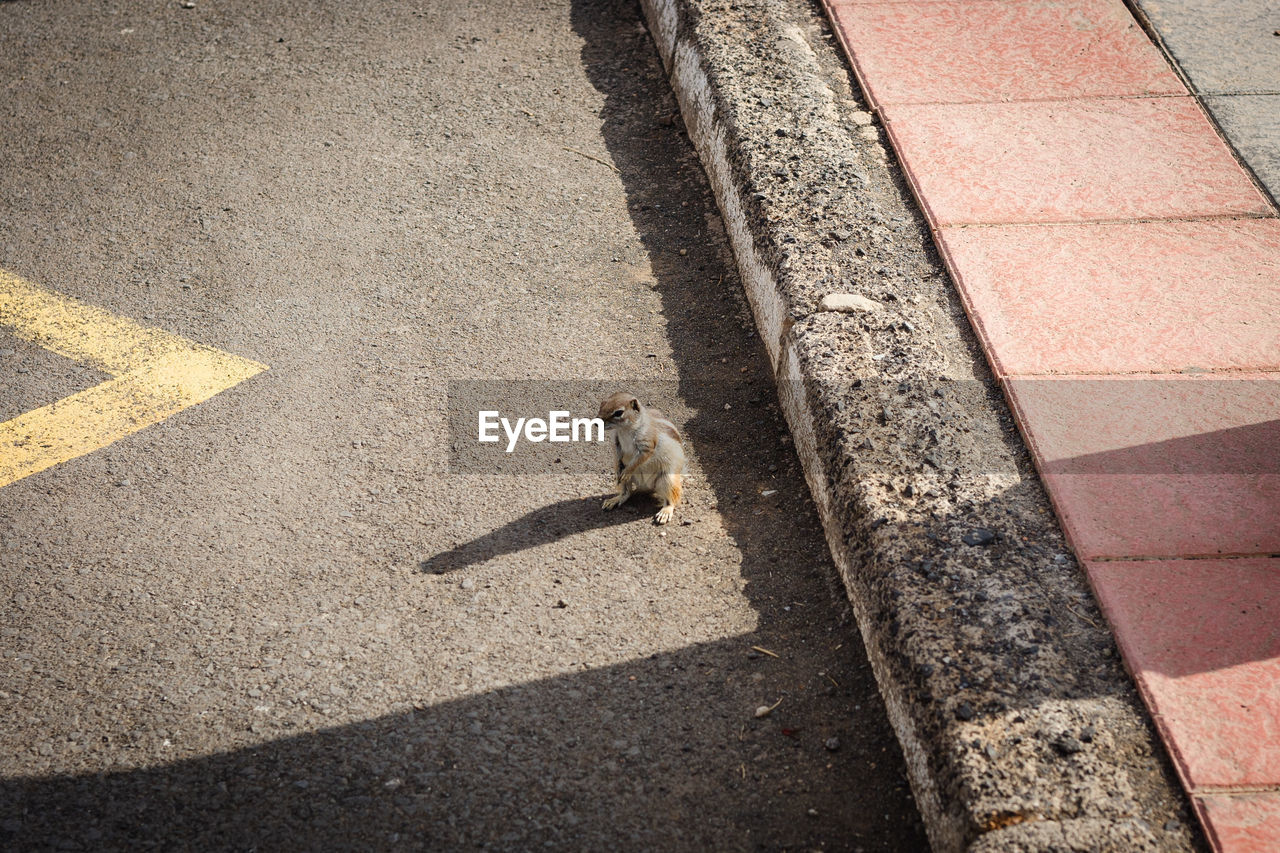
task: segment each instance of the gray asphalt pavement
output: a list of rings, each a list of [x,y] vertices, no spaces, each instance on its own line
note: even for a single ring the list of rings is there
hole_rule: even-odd
[[[744,303],[716,209],[635,5],[611,0],[257,3],[88,4],[0,2],[0,268],[58,293],[269,366],[268,370],[133,436],[0,488],[0,840],[5,849],[738,849],[915,850],[926,845],[900,757],[775,401],[768,363]],[[669,527],[655,528],[647,501],[601,513],[610,478],[608,451],[518,472],[451,465],[448,394],[458,381],[539,380],[582,392],[563,407],[593,411],[600,387],[642,387],[685,431],[691,460],[685,503]],[[0,419],[102,382],[102,374],[0,328]]]

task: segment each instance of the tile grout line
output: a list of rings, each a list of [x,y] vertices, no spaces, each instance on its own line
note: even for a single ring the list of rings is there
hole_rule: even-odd
[[[1135,217],[1116,219],[1092,219],[992,222],[962,222],[943,224],[940,228],[962,228],[969,229],[992,228],[1012,228],[1125,225],[1139,225],[1169,223],[1206,223],[1241,221],[1266,221],[1280,219],[1280,209],[1266,213],[1254,213],[1248,212],[1162,217]]]
[[[1280,366],[1261,366],[1197,368],[1192,370],[1165,369],[1161,370],[1099,371],[1072,371],[1040,373],[1009,373],[992,371],[998,381],[1031,380],[1060,380],[1076,378],[1087,380],[1111,378],[1123,379],[1149,377],[1153,379],[1163,377],[1171,380],[1182,379],[1192,380],[1197,377],[1228,379],[1235,381],[1275,381],[1280,378]]]
[[[1100,555],[1080,558],[1085,562],[1109,563],[1178,562],[1251,560],[1268,560],[1275,559],[1280,560],[1280,553],[1258,553],[1195,554],[1187,555],[1136,555],[1128,556]]]
[[[1189,92],[1176,93],[1168,92],[1093,94],[1083,94],[1071,96],[1028,98],[1024,97],[1012,97],[995,100],[964,100],[920,101],[894,100],[884,105],[888,107],[903,106],[967,106],[983,104],[1029,104],[1103,100],[1169,99],[1184,98],[1197,100],[1196,92]],[[1273,97],[1280,95],[1280,91],[1263,90],[1254,92],[1241,91],[1204,93],[1201,97],[1208,98],[1263,97]]]
[[[1275,381],[1280,378],[1280,366],[1251,365],[1240,367],[1211,367],[1179,370],[1173,368],[1157,370],[1037,372],[992,372],[998,381],[1036,380],[1101,379],[1112,377],[1123,378],[1139,378],[1144,377],[1194,380],[1195,377],[1211,377],[1226,378],[1237,377],[1232,381]]]
[[[883,104],[885,108],[930,106],[949,107],[958,107],[988,105],[1055,104],[1060,103],[1069,104],[1099,101],[1152,100],[1166,100],[1181,99],[1196,100],[1192,92],[1163,93],[1162,92],[1122,94],[1118,93],[1034,98],[1014,97],[995,100],[955,100],[933,101],[894,100]]]

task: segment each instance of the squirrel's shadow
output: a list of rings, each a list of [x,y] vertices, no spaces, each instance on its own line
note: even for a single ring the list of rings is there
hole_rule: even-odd
[[[418,565],[422,573],[441,574],[465,568],[499,556],[529,549],[588,531],[651,518],[659,503],[649,495],[635,495],[626,504],[612,511],[603,510],[600,503],[612,493],[560,501],[534,510],[489,533],[427,558]]]

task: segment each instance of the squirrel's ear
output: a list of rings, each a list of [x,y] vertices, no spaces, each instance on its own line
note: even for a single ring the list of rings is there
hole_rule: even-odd
[[[632,398],[629,403],[630,406],[634,411],[639,412],[640,410],[640,404],[637,398]]]

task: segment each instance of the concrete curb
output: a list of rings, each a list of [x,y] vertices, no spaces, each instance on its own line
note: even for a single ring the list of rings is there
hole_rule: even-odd
[[[778,393],[903,752],[931,842],[937,851],[1203,850],[1204,842],[1082,574],[1068,550],[1023,446],[899,171],[888,160],[875,119],[862,108],[821,12],[802,0],[640,0],[689,130],[715,192],[757,325],[775,369]],[[832,293],[859,296],[836,306]]]

